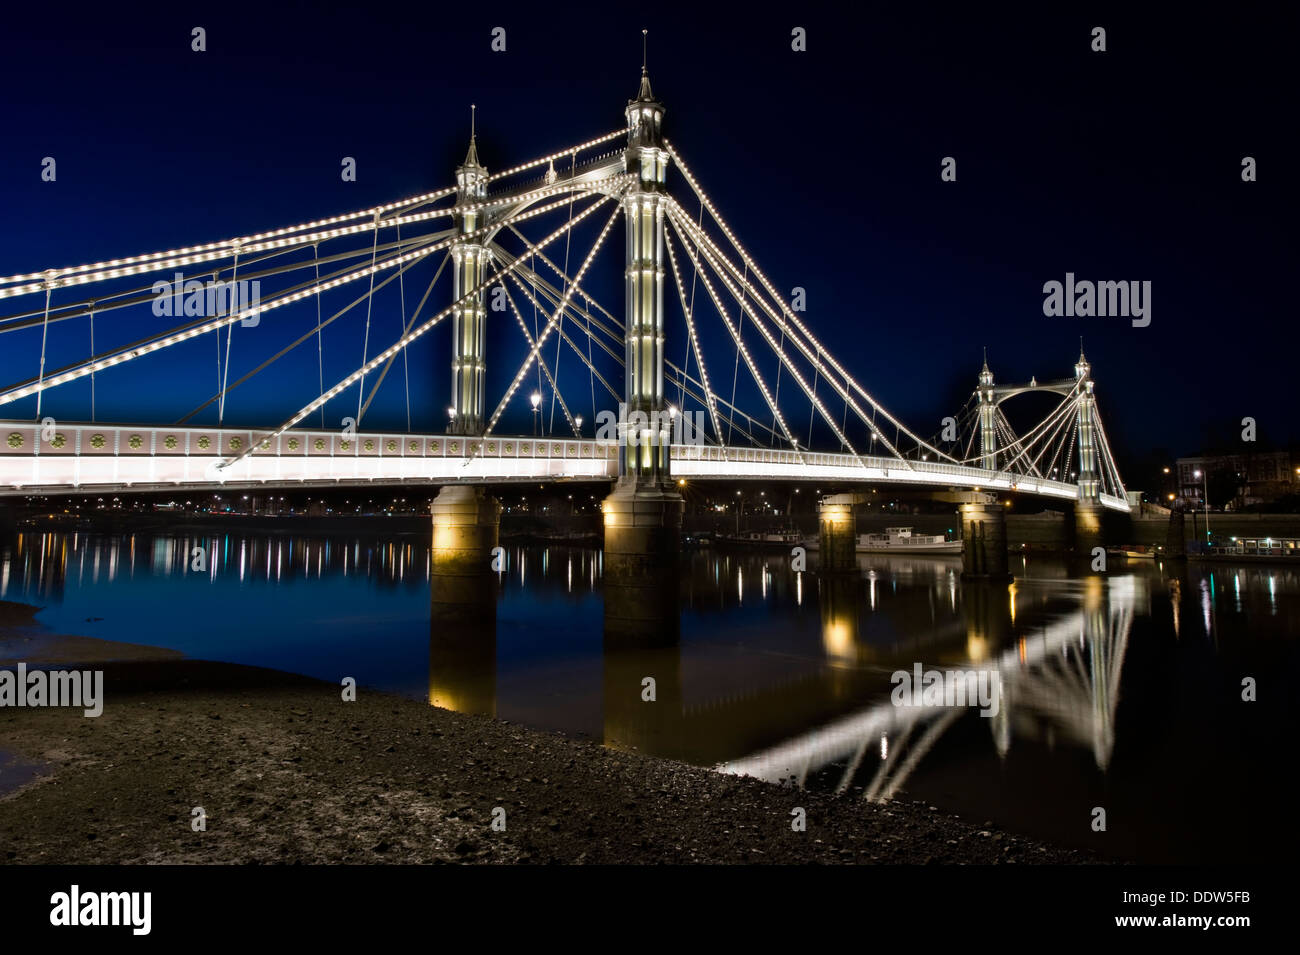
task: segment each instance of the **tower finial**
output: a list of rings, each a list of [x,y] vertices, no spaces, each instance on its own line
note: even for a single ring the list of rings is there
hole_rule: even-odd
[[[471,138],[465,159],[461,166],[468,167],[481,167],[478,159],[476,147],[476,105],[471,103]]]
[[[643,56],[642,75],[647,76],[648,42],[648,29],[642,29],[643,39]]]

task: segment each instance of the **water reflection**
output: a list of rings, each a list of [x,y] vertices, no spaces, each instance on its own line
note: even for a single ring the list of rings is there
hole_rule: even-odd
[[[1193,793],[1223,788],[1220,776],[1258,793],[1286,795],[1265,728],[1289,717],[1285,693],[1243,707],[1238,692],[1242,676],[1288,681],[1300,628],[1300,573],[1287,566],[1136,562],[1105,576],[1072,577],[1068,565],[1041,557],[1014,561],[1012,585],[966,584],[952,559],[860,555],[857,573],[833,577],[791,570],[786,555],[690,550],[676,570],[648,562],[609,573],[599,549],[505,544],[498,566],[447,564],[420,534],[362,539],[198,531],[168,534],[24,533],[0,548],[0,598],[45,605],[40,619],[50,630],[165,646],[197,657],[276,667],[331,680],[350,674],[363,684],[428,699],[431,704],[589,736],[611,746],[883,801],[904,793],[1068,843],[1091,805],[1113,806],[1115,854],[1168,861],[1189,852],[1176,827],[1196,825]],[[918,663],[927,668],[983,668],[1000,675],[1003,703],[990,719],[966,708],[893,706],[890,674]],[[1265,826],[1270,817],[1263,807],[1233,823]]]

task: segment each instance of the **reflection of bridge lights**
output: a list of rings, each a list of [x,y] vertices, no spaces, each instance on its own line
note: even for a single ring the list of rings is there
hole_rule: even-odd
[[[1016,609],[1016,600],[1017,588],[1014,582],[1008,586],[1009,597],[1010,621],[1013,625],[1015,623]]]

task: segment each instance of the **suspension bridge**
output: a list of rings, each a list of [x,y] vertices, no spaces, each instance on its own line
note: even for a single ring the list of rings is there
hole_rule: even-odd
[[[0,278],[0,351],[4,356],[0,405],[0,496],[166,490],[426,484],[470,488],[515,481],[611,480],[618,483],[605,509],[607,525],[669,526],[680,509],[676,481],[775,479],[837,485],[896,485],[964,492],[1013,492],[1072,502],[1080,513],[1130,509],[1098,410],[1090,364],[1081,352],[1072,377],[1017,385],[996,384],[986,361],[970,400],[936,435],[926,437],[897,419],[836,357],[792,295],[783,294],[728,224],[663,128],[664,110],[643,67],[639,88],[619,129],[494,173],[480,162],[474,129],[453,185],[370,208],[216,242]],[[411,427],[412,352],[449,325],[449,400],[446,427]],[[95,405],[133,374],[158,383],[137,421],[101,421]],[[368,430],[365,418],[381,387],[406,384],[406,427]],[[326,340],[349,320],[365,330],[347,375],[325,374]],[[1003,405],[1028,392],[1052,396],[1055,405],[1037,424],[1017,432]],[[240,389],[261,375],[279,383],[276,401],[239,406]],[[608,304],[618,274],[607,264],[621,218],[623,307]],[[285,371],[285,356],[317,351],[315,382]],[[488,523],[483,491],[452,497]],[[434,272],[418,298],[407,284],[422,270]],[[142,317],[167,329],[139,338]],[[698,420],[685,441],[676,422]],[[503,383],[488,394],[489,370]],[[415,362],[417,392],[428,384]],[[445,271],[451,290],[435,293]]]

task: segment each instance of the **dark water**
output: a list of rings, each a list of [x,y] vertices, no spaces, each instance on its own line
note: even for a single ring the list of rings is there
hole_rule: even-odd
[[[661,640],[627,633],[606,620],[602,558],[599,550],[510,546],[475,621],[431,609],[430,540],[414,535],[364,540],[284,536],[25,534],[0,552],[0,598],[43,605],[39,619],[49,630],[173,648],[193,657],[265,666],[393,691],[446,706],[602,740],[610,745],[844,793],[846,799],[914,798],[996,825],[1123,859],[1180,861],[1280,859],[1297,848],[1292,798],[1300,574],[1287,566],[1122,562],[1103,577],[1072,575],[1063,560],[1016,559],[1012,586],[964,585],[956,559],[861,556],[859,575],[843,581],[794,572],[783,554],[695,551],[684,554],[676,621]],[[891,673],[972,667],[998,674],[1002,691],[997,715],[981,716],[975,707],[897,707],[891,701]],[[192,548],[207,547],[206,569],[193,570]],[[1245,678],[1255,680],[1257,701],[1242,701]],[[1096,807],[1106,810],[1106,832],[1092,830]],[[646,677],[654,679],[654,703],[642,699]]]

